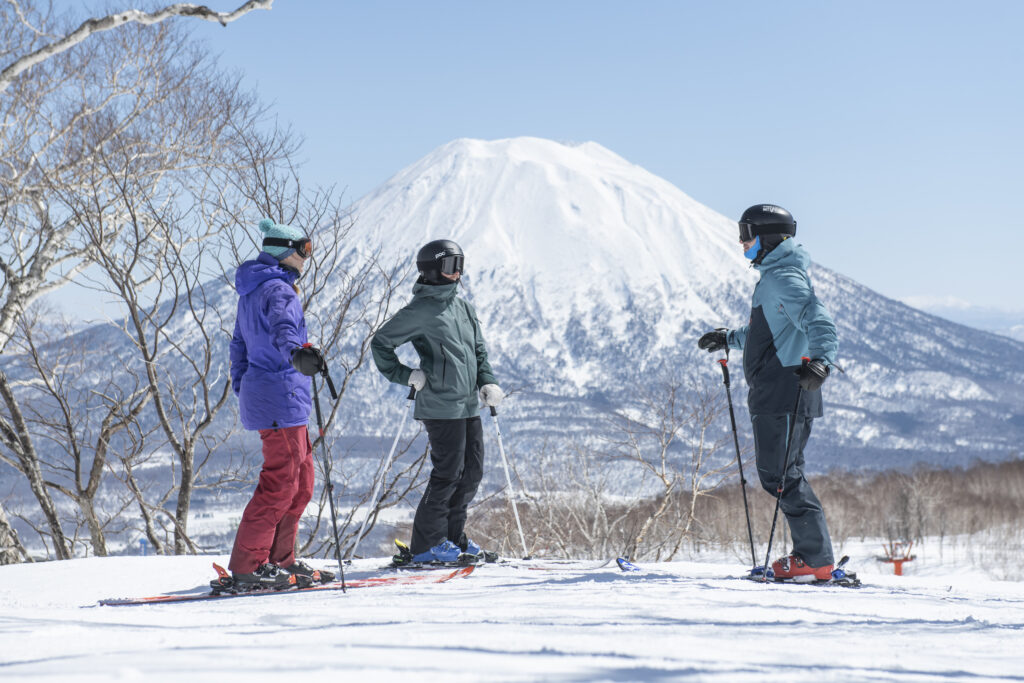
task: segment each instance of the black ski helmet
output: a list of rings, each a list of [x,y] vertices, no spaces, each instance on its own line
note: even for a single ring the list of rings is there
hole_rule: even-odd
[[[770,204],[759,204],[750,207],[744,212],[738,222],[739,226],[740,241],[749,241],[758,236],[777,235],[795,236],[797,224],[790,212],[781,207]]]
[[[421,283],[433,285],[450,284],[451,280],[442,277],[441,273],[452,274],[456,272],[462,273],[464,265],[464,255],[460,246],[452,240],[441,239],[432,241],[423,246],[417,254],[416,261]]]

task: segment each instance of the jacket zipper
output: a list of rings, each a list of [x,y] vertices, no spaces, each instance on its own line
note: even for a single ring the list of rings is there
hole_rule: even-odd
[[[447,358],[447,354],[445,350],[443,345],[440,346],[443,360],[442,381],[442,385],[444,385],[446,380]]]

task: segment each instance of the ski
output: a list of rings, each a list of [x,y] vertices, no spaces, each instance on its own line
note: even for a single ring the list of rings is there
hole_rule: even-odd
[[[100,600],[98,604],[102,606],[123,606],[153,604],[162,604],[263,596],[289,595],[317,591],[331,591],[342,590],[342,582],[336,581],[330,583],[313,585],[282,590],[258,590],[238,593],[216,592],[162,595],[132,598],[116,598]],[[443,583],[453,579],[465,577],[472,573],[475,567],[470,565],[461,567],[447,573],[406,574],[365,578],[345,581],[345,589],[355,589],[386,586]]]
[[[830,586],[848,588],[859,588],[863,585],[854,572],[849,572],[844,569],[845,564],[849,561],[849,556],[843,556],[835,566],[829,579],[814,579],[810,577],[776,578],[771,569],[767,569],[763,566],[754,567],[749,573],[741,578],[761,583],[770,584],[797,585],[825,587]],[[765,570],[769,575],[765,581]]]
[[[623,571],[626,572],[642,572],[641,568],[624,558],[620,557],[616,559],[617,566]]]
[[[550,560],[504,561],[499,564],[507,564],[514,568],[538,571],[589,571],[608,567],[614,561],[610,558],[605,560],[590,561],[580,560]]]
[[[394,542],[398,550],[391,563],[382,567],[383,570],[424,570],[453,569],[458,567],[491,565],[537,571],[588,571],[604,568],[620,560],[635,569],[629,569],[619,565],[625,571],[641,571],[623,558],[599,560],[593,561],[564,559],[522,559],[500,558],[497,553],[485,550],[479,555],[471,555],[464,553],[454,562],[437,562],[421,563],[413,562],[411,550],[403,541],[396,538]]]

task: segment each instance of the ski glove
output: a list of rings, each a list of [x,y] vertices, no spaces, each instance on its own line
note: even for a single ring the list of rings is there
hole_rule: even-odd
[[[295,348],[291,353],[291,364],[300,373],[307,376],[313,376],[321,373],[327,368],[326,361],[322,353],[317,347],[311,345]]]
[[[480,388],[480,391],[482,399],[485,405],[491,407],[498,407],[505,396],[500,387],[496,384],[487,384]]]
[[[820,360],[816,359],[803,364],[795,373],[799,378],[799,385],[805,391],[814,391],[820,389],[824,382],[830,373],[830,368]]]
[[[411,372],[408,382],[408,385],[413,387],[418,392],[422,390],[426,385],[426,375],[421,369],[416,369]]]
[[[705,334],[698,339],[698,347],[711,353],[728,348],[727,333],[725,330],[716,330]]]

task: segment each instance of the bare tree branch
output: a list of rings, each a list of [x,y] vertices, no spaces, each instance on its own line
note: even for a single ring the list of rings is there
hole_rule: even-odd
[[[152,25],[176,16],[185,16],[219,23],[223,26],[256,9],[270,10],[274,0],[250,0],[231,12],[216,12],[203,5],[198,5],[191,3],[177,3],[149,13],[134,9],[112,14],[99,18],[91,18],[85,21],[74,31],[59,39],[17,59],[0,72],[0,93],[7,89],[16,77],[34,66],[83,42],[91,35],[113,29],[129,23],[137,23],[143,25]],[[8,0],[18,14],[20,20],[38,34],[39,30],[32,27],[24,16],[18,3],[13,0]]]

